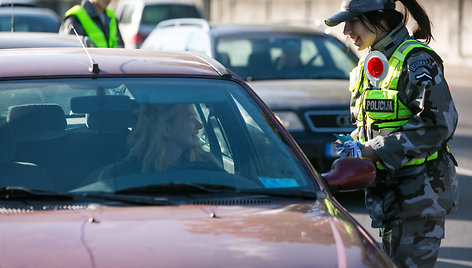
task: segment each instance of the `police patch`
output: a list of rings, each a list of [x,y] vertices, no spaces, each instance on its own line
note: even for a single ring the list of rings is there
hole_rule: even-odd
[[[390,99],[367,99],[366,101],[365,110],[368,112],[394,112],[394,100]]]
[[[409,70],[413,72],[415,72],[418,68],[422,67],[425,67],[432,70],[434,62],[429,58],[427,58],[429,59],[419,60],[410,65]]]

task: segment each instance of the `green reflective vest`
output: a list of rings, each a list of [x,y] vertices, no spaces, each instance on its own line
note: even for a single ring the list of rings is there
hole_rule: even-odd
[[[365,128],[380,135],[386,136],[395,129],[406,124],[413,114],[401,101],[398,96],[397,86],[401,74],[405,59],[410,51],[416,48],[421,48],[433,51],[430,47],[413,39],[410,39],[403,42],[395,51],[388,61],[389,66],[387,76],[380,84],[379,89],[373,89],[369,88],[368,81],[363,74],[364,70],[364,59],[361,59],[357,67],[351,73],[351,84],[349,89],[353,98],[357,112],[356,119],[356,126]],[[438,157],[438,153],[436,152],[426,158],[415,159],[405,164],[405,166],[412,165],[417,165]],[[366,142],[366,139],[360,139],[361,142]],[[383,169],[380,165],[377,167]]]
[[[109,38],[107,41],[104,33],[88,14],[84,7],[79,5],[75,5],[64,14],[66,18],[73,15],[78,19],[87,35],[95,44],[98,47],[105,47],[113,48],[117,46],[118,37],[117,34],[117,22],[113,12],[109,9],[105,7],[105,12],[106,16],[110,18],[109,31]]]

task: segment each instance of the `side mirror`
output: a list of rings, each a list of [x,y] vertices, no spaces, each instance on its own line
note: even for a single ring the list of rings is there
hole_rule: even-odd
[[[376,174],[376,168],[374,164],[370,161],[365,159],[359,158],[338,158],[333,164],[332,169],[328,172],[321,175],[325,180],[328,185],[332,191],[349,191],[358,190],[364,188],[368,186],[375,180]]]

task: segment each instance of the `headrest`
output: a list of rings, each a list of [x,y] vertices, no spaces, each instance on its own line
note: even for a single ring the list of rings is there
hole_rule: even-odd
[[[112,130],[126,129],[132,125],[132,120],[133,114],[129,111],[118,111],[114,112],[98,112],[87,114],[87,124],[88,128],[101,131]]]
[[[127,96],[121,95],[99,95],[97,96],[86,96],[76,97],[71,99],[71,108],[72,112],[85,114],[89,113],[104,112],[129,111],[132,109],[132,103],[131,99]]]
[[[7,120],[11,126],[14,137],[18,140],[37,140],[48,139],[58,137],[64,134],[66,129],[67,123],[63,109],[58,104],[33,104],[29,105],[10,106],[10,108]]]
[[[0,163],[5,162],[10,162],[13,157],[14,153],[15,155],[16,146],[12,136],[10,126],[7,124],[3,124],[5,125],[0,126]]]
[[[127,96],[121,95],[98,95],[96,96],[82,96],[71,99],[71,110],[75,113],[83,113],[87,114],[87,126],[91,129],[103,131],[109,130],[126,129],[132,125],[133,109],[134,102]]]

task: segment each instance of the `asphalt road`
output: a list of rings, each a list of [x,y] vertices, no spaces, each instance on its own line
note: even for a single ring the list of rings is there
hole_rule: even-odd
[[[446,233],[445,238],[442,242],[438,260],[435,267],[440,268],[457,268],[472,267],[472,78],[472,68],[463,68],[459,66],[453,66],[446,69],[446,77],[449,83],[455,103],[459,113],[459,123],[455,133],[454,139],[449,143],[451,150],[459,164],[457,170],[459,182],[459,206],[458,210],[449,216],[446,221]],[[335,195],[347,210],[363,225],[376,241],[380,243],[380,239],[378,235],[378,230],[370,227],[370,219],[366,213],[361,192],[342,194]]]

